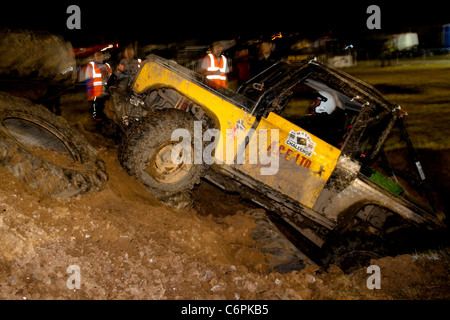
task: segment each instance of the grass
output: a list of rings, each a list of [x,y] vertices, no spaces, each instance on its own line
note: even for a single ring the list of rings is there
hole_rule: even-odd
[[[401,106],[408,113],[407,122],[411,139],[417,149],[450,149],[450,60],[411,60],[409,61],[402,61],[396,65],[382,68],[364,63],[344,70],[349,73],[379,89],[389,100]]]

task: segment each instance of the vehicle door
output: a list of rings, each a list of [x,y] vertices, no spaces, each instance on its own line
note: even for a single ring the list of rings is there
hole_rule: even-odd
[[[299,98],[291,99],[284,108],[276,113],[272,112],[262,116],[243,152],[247,161],[236,164],[235,168],[241,172],[250,176],[276,191],[288,196],[308,208],[312,208],[334,169],[341,152],[338,148],[328,143],[296,124],[297,120],[304,117],[309,106],[315,90],[301,85],[299,91]],[[248,161],[254,157],[256,144],[258,152],[258,158],[256,163]]]

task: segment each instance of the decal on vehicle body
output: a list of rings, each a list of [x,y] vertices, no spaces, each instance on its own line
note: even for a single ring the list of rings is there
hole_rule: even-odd
[[[278,142],[274,142],[268,147],[267,152],[271,152],[275,154],[278,152],[278,155],[284,154],[284,159],[288,161],[292,158],[295,157],[295,162],[299,165],[304,167],[308,169],[311,167],[312,161],[304,156],[302,156],[298,153],[291,149],[282,144],[278,146]]]
[[[244,125],[244,121],[241,119],[239,119],[236,123],[237,130],[240,131],[245,131],[246,129]]]
[[[237,137],[240,132],[245,132],[243,131],[247,130],[245,126],[244,121],[243,119],[238,119],[235,124],[232,123],[228,121],[229,129],[227,129],[227,134],[228,136]]]
[[[299,131],[297,132],[293,130],[291,130],[285,143],[287,145],[293,148],[308,157],[311,157],[314,152],[314,151],[316,144],[311,138],[309,134],[307,132],[303,131]]]

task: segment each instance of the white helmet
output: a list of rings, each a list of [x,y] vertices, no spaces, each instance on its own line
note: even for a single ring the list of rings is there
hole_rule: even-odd
[[[336,107],[336,105],[334,97],[329,93],[325,91],[321,91],[319,92],[318,92],[317,96],[313,103],[312,102],[311,109],[317,114],[324,113],[331,114],[335,111]]]

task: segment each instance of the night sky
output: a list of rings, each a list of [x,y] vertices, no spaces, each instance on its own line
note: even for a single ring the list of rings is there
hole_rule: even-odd
[[[151,0],[143,1],[68,1],[54,1],[12,2],[0,11],[0,27],[43,30],[62,35],[76,46],[80,46],[89,39],[102,36],[105,40],[132,41],[137,40],[150,43],[172,42],[195,38],[204,41],[210,41],[243,37],[251,38],[263,34],[271,34],[282,31],[297,31],[306,37],[315,38],[330,31],[342,38],[355,38],[371,32],[393,33],[412,30],[418,26],[450,23],[450,14],[444,1],[425,1],[421,3],[414,1],[358,1],[354,2],[342,1],[247,1],[162,1]],[[365,11],[370,4],[377,4],[381,10],[381,30],[368,31],[366,21],[370,15]],[[81,30],[67,30],[66,21],[70,15],[66,13],[67,6],[77,4],[81,10]]]

